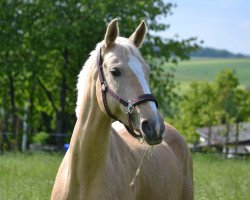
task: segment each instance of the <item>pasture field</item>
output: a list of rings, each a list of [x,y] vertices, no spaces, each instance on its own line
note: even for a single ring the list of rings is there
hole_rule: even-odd
[[[50,198],[50,194],[58,167],[63,157],[63,154],[55,154],[41,153],[31,154],[7,153],[0,156],[0,200],[47,200]],[[250,192],[249,188],[250,184],[250,159],[245,159],[241,160],[237,159],[231,159],[225,160],[221,158],[221,156],[217,155],[193,154],[194,170],[195,194],[195,200],[250,200]]]
[[[217,155],[209,154],[211,155],[199,154],[195,154],[193,157],[194,179],[195,187],[195,200],[250,200],[250,192],[249,188],[250,184],[250,159],[223,159],[221,155]]]
[[[231,69],[235,71],[236,75],[239,79],[240,84],[242,87],[246,86],[250,86],[250,58],[193,58],[188,61],[183,61],[179,62],[177,66],[172,64],[166,64],[166,68],[174,67],[175,71],[175,80],[180,82],[181,89],[187,89],[191,82],[195,81],[200,82],[206,81],[211,82],[215,79],[217,73],[222,70],[227,69]]]
[[[59,165],[63,156],[59,154],[49,154],[47,153],[31,154],[11,153],[7,153],[0,156],[0,200],[46,200],[50,199],[50,194],[54,181],[57,171]]]

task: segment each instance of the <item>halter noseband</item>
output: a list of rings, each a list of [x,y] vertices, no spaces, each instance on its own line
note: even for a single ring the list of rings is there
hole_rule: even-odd
[[[99,77],[101,85],[101,89],[103,102],[105,109],[108,115],[112,118],[118,121],[119,121],[116,116],[112,114],[109,108],[106,97],[108,92],[116,101],[117,101],[125,107],[125,112],[128,118],[128,126],[124,125],[127,130],[133,137],[138,138],[142,138],[142,135],[139,131],[139,134],[135,133],[133,128],[132,121],[132,114],[135,106],[143,103],[148,101],[152,101],[155,102],[155,103],[158,108],[158,104],[156,98],[151,94],[144,94],[131,100],[126,100],[117,94],[111,89],[109,87],[106,81],[103,70],[103,59],[101,53],[101,47],[100,50],[99,56],[97,61],[98,65],[97,65]],[[112,46],[109,50],[111,50]],[[106,53],[108,52],[107,50]]]

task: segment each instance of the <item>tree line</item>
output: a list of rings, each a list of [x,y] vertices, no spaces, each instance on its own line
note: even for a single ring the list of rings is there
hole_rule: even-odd
[[[130,0],[124,1],[107,0],[103,2],[91,0],[59,0],[55,1],[47,0],[0,0],[0,39],[1,43],[0,56],[0,132],[12,132],[14,136],[13,144],[19,147],[25,120],[29,126],[27,130],[30,138],[39,131],[61,133],[71,133],[75,122],[76,82],[78,74],[84,62],[88,57],[90,51],[94,49],[96,44],[103,39],[107,23],[114,18],[118,18],[124,36],[129,36],[142,19],[146,20],[149,30],[142,53],[151,65],[153,70],[152,81],[153,89],[160,100],[160,104],[172,104],[175,95],[173,78],[172,73],[165,73],[159,77],[159,71],[163,71],[161,63],[169,61],[175,62],[179,59],[187,59],[191,51],[196,50],[199,46],[196,38],[191,38],[180,40],[173,38],[162,38],[157,36],[156,32],[168,30],[169,25],[159,22],[158,18],[169,16],[176,5],[162,0],[134,1]],[[167,112],[169,108],[162,111]]]
[[[204,47],[195,52],[193,52],[189,55],[192,57],[205,57],[222,58],[249,58],[249,55],[245,55],[240,53],[232,53],[226,50],[215,49],[213,48]]]

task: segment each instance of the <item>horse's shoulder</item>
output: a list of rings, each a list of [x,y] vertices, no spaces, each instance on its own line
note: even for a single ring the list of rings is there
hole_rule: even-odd
[[[165,142],[166,141],[168,143],[182,143],[184,142],[185,144],[185,140],[184,139],[178,131],[171,125],[167,123],[165,123],[165,132],[163,136]]]
[[[165,123],[165,129],[164,140],[170,147],[175,154],[182,166],[183,176],[185,177],[183,181],[182,195],[181,199],[193,199],[193,181],[192,176],[193,178],[192,162],[192,158],[186,142],[185,140],[177,130],[171,125],[167,123]]]
[[[189,154],[189,150],[186,142],[182,135],[171,125],[167,123],[165,123],[165,132],[163,136],[163,140],[168,144],[177,156],[178,157],[180,158],[184,156],[188,156],[186,155]]]
[[[128,132],[124,125],[121,123],[117,121],[116,121],[112,123],[111,128],[111,134],[116,137],[118,136],[124,140],[134,139]]]

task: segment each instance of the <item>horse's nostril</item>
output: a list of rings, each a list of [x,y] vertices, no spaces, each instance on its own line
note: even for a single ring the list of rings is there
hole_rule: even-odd
[[[143,120],[142,122],[142,126],[141,124],[143,132],[148,132],[146,133],[152,132],[152,127],[151,127],[149,122],[147,120]]]

